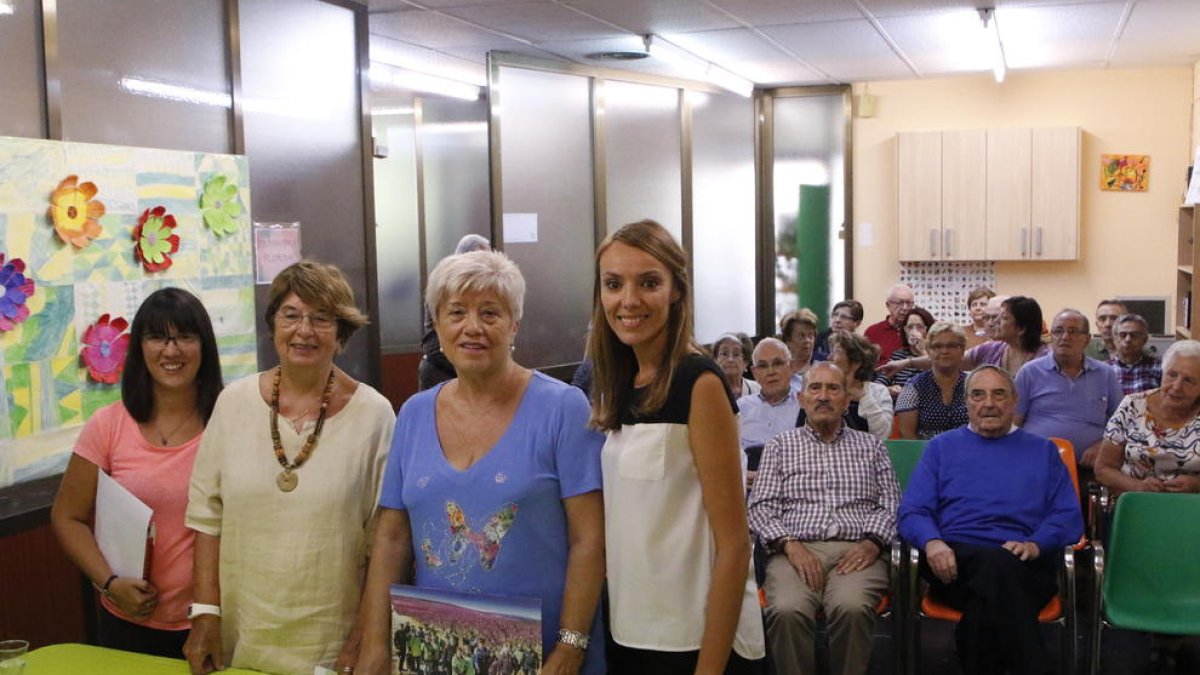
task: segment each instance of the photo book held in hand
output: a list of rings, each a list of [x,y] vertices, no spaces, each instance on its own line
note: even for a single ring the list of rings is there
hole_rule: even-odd
[[[393,644],[393,672],[397,675],[418,675],[426,673],[488,673],[494,675],[534,675],[541,666],[541,602],[535,598],[494,596],[415,587],[406,585],[393,585],[390,592]]]

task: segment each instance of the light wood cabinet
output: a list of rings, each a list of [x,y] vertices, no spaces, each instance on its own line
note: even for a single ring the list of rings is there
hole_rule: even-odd
[[[1196,300],[1200,298],[1200,277],[1195,273],[1200,267],[1200,248],[1195,245],[1200,223],[1195,216],[1195,206],[1180,206],[1178,220],[1178,257],[1176,299],[1176,318],[1175,337],[1182,339],[1200,339],[1200,313],[1196,306]]]
[[[1031,129],[1027,128],[905,133],[897,134],[899,259],[907,261],[956,260],[1075,260],[1079,255],[1080,131],[1077,127]]]

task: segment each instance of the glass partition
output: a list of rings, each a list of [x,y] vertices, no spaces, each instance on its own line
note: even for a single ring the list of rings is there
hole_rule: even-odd
[[[498,88],[493,85],[493,106],[498,106],[503,211],[502,220],[510,223],[503,236],[506,253],[521,267],[527,283],[525,314],[517,344],[516,359],[525,366],[542,367],[578,362],[582,357],[587,327],[591,311],[594,235],[591,111],[588,77],[505,67],[498,67]]]
[[[488,166],[487,101],[467,101],[422,96],[422,116],[419,131],[421,140],[424,194],[426,246],[428,269],[432,269],[440,259],[452,253],[463,235],[474,233],[491,239],[491,220]]]
[[[384,158],[376,157],[374,161],[376,248],[379,294],[381,343],[384,353],[418,344],[421,336],[421,293],[420,246],[418,208],[418,173],[414,98],[410,95],[389,101],[384,114],[372,114],[373,134],[376,145],[385,147],[388,155]]]
[[[696,339],[707,344],[724,332],[755,333],[756,213],[753,104],[751,100],[737,96],[687,92],[692,109],[693,259]]]
[[[681,185],[681,136],[678,88],[607,80],[602,84],[607,231],[612,232],[627,223],[649,218],[660,222],[678,241],[682,242]]]
[[[0,71],[0,135],[34,138],[46,137],[42,58],[42,30],[38,8],[41,2],[33,0],[7,0],[12,14],[0,16],[0,63],[4,64]]]

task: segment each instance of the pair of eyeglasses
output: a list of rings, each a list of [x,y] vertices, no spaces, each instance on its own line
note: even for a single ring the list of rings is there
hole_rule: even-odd
[[[1008,390],[1000,389],[990,391],[977,389],[968,392],[968,398],[973,402],[982,402],[989,398],[997,402],[1005,402],[1010,398],[1011,394]]]
[[[1068,336],[1070,337],[1089,334],[1089,332],[1080,328],[1058,326],[1054,328],[1049,332],[1056,337]]]
[[[846,313],[839,313],[841,312],[832,314],[832,318],[840,319],[848,321],[854,321],[856,320],[854,316]]]
[[[769,361],[761,361],[755,362],[752,366],[753,370],[763,371],[765,372],[771,370],[782,369],[788,365],[789,361],[785,359],[777,359]]]
[[[735,351],[729,350],[719,350],[716,354],[716,358],[720,358],[737,359],[743,358],[740,350]]]
[[[310,314],[305,314],[298,311],[286,310],[279,312],[276,316],[276,320],[279,326],[286,328],[291,328],[299,325],[303,320],[307,318],[311,327],[315,330],[320,331],[325,331],[330,330],[336,326],[336,318],[331,314],[323,312],[318,312]]]
[[[162,333],[146,333],[142,339],[144,344],[157,349],[163,349],[173,341],[179,348],[193,347],[199,343],[200,339],[198,335],[189,333],[164,334]]]
[[[893,306],[911,308],[915,307],[915,302],[913,301],[888,300],[886,304]]]
[[[936,351],[958,349],[964,349],[966,344],[955,342],[953,343],[931,343],[926,347],[931,351]]]
[[[1130,339],[1144,337],[1148,336],[1146,332],[1138,331],[1119,331],[1115,333],[1117,338],[1122,339]]]

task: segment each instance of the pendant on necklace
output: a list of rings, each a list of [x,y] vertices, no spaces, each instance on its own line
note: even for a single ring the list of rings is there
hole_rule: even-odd
[[[167,436],[161,436],[161,441],[160,445],[165,446],[169,445],[168,444],[169,440]]]
[[[286,469],[277,474],[276,483],[279,489],[283,492],[292,492],[298,486],[298,475],[290,470]]]

